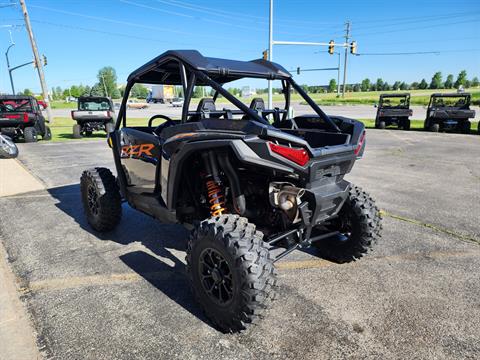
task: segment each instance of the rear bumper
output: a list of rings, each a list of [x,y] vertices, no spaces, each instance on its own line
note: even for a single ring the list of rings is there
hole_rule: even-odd
[[[334,216],[339,212],[348,196],[351,185],[348,181],[342,180],[338,182],[326,184],[313,188],[307,189],[303,198],[308,203],[308,207],[311,212],[310,223],[313,226],[318,225]]]

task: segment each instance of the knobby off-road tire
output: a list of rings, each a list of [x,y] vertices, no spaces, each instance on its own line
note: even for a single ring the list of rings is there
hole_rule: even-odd
[[[369,194],[365,192],[360,187],[354,186],[350,189],[348,197],[339,213],[337,220],[332,230],[339,231],[345,236],[341,240],[336,237],[312,243],[318,249],[322,257],[340,263],[344,263],[354,261],[360,258],[369,251],[378,240],[381,235],[381,229],[382,229],[380,212],[374,201]]]
[[[471,128],[471,124],[469,120],[465,120],[462,124],[460,131],[465,134],[470,134]]]
[[[119,189],[115,178],[109,169],[105,168],[95,168],[84,171],[81,177],[80,185],[81,189],[81,196],[85,214],[90,225],[96,230],[102,232],[111,230],[119,223],[122,214],[121,197]]]
[[[386,122],[384,121],[380,121],[378,124],[378,128],[381,129],[385,129],[386,127]]]
[[[248,220],[237,215],[223,215],[205,220],[195,226],[188,241],[186,261],[187,265],[187,271],[193,294],[207,316],[217,328],[224,332],[239,332],[258,319],[262,317],[262,312],[273,297],[276,285],[274,265],[266,245],[262,240],[263,234],[256,229]]]
[[[23,132],[24,138],[24,139],[26,143],[37,142],[38,138],[37,129],[36,131],[35,127],[25,127]]]
[[[403,130],[408,130],[406,131],[410,130],[411,122],[409,119],[407,119],[403,121],[403,125],[402,126]]]
[[[49,126],[45,126],[45,131],[42,137],[43,140],[47,140],[47,141],[52,139],[52,135],[51,130]]]
[[[81,131],[81,126],[79,124],[75,124],[74,126],[73,124],[73,138],[76,139],[82,138]]]
[[[429,130],[432,132],[439,132],[440,128],[440,125],[437,123],[435,123],[433,124],[429,127]]]

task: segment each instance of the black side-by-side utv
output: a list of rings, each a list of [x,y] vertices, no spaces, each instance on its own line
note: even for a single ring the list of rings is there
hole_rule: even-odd
[[[388,126],[394,125],[405,130],[410,130],[410,122],[409,117],[412,116],[412,111],[410,108],[410,93],[399,93],[397,94],[381,94],[379,100],[377,107],[377,110],[375,122],[375,127],[379,129],[384,129]]]
[[[193,228],[188,242],[186,262],[193,293],[208,317],[220,330],[228,332],[240,331],[260,317],[263,310],[271,299],[276,285],[274,263],[296,249],[314,245],[324,257],[339,262],[349,262],[362,257],[380,237],[381,221],[379,210],[370,195],[343,179],[358,158],[362,157],[366,142],[364,125],[358,121],[340,117],[328,117],[280,65],[263,60],[239,61],[204,57],[198,51],[183,50],[164,53],[133,72],[129,77],[114,131],[109,134],[108,142],[112,150],[118,176],[114,176],[108,168],[86,169],[81,178],[81,196],[88,222],[98,231],[110,231],[120,222],[123,200],[136,209],[167,223],[181,223]],[[180,119],[174,119],[162,114],[155,115],[143,126],[130,126],[125,112],[129,93],[135,83],[181,85],[185,98]],[[222,86],[242,78],[280,80],[286,107],[268,109],[261,98],[254,99],[248,107]],[[294,89],[312,108],[311,114],[289,118],[290,94]],[[189,107],[195,86],[208,86],[214,90],[213,98],[202,98],[195,110]],[[219,95],[228,100],[234,108],[217,109],[216,102]],[[159,118],[161,124],[153,124]]]
[[[437,94],[432,94],[428,106],[424,126],[425,130],[429,130],[435,132],[452,130],[464,133],[470,133],[471,124],[469,119],[475,117],[475,111],[470,109],[471,95],[468,93],[449,93],[445,94],[435,93]]]

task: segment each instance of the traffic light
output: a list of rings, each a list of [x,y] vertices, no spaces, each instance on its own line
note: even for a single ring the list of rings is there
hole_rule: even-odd
[[[263,60],[268,60],[268,50],[264,50],[262,54],[263,54]]]
[[[297,74],[300,75],[300,67],[297,67]]]
[[[44,55],[42,55],[43,61],[43,65],[46,66],[47,64],[47,57]]]
[[[333,53],[334,55],[334,40],[330,40],[329,43],[328,49],[328,53],[332,55]]]
[[[357,52],[357,45],[356,41],[352,41],[350,45],[350,53],[355,55]]]

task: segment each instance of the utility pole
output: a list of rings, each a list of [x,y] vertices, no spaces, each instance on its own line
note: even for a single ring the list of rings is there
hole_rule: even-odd
[[[344,69],[343,83],[342,92],[342,97],[346,96],[345,95],[345,91],[347,74],[347,62],[349,46],[345,47]],[[350,31],[350,21],[347,21],[346,25],[345,44],[349,45]]]
[[[273,0],[270,0],[269,21],[269,48],[268,55],[269,61],[273,61]],[[272,81],[268,79],[268,109],[273,109],[272,88]]]
[[[340,95],[340,73],[341,57],[341,53],[339,52],[337,53],[338,57],[337,75],[337,97],[341,96]]]
[[[53,124],[53,118],[51,113],[51,109],[49,103],[48,87],[47,87],[44,75],[43,68],[39,55],[38,50],[34,36],[29,17],[25,2],[25,0],[19,0],[25,20],[25,24],[31,45],[34,58],[34,63],[36,66],[38,73],[42,90],[43,98],[47,105],[46,110],[49,123]]]

